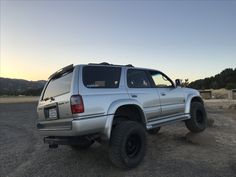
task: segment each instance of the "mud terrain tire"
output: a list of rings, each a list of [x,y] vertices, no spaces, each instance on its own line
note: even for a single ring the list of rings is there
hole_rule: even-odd
[[[109,156],[112,163],[119,168],[128,169],[135,167],[141,162],[145,154],[146,146],[146,133],[144,128],[140,123],[132,121],[121,121],[114,127],[112,131],[111,136],[109,147]]]
[[[205,109],[203,104],[199,102],[192,102],[190,111],[191,119],[185,121],[186,126],[191,132],[195,132],[195,133],[204,131],[207,126],[207,118]]]

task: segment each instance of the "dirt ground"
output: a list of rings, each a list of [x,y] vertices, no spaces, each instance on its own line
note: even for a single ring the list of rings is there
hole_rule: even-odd
[[[99,144],[94,144],[89,150],[77,151],[65,146],[60,146],[56,149],[49,149],[47,145],[43,143],[42,138],[37,131],[35,127],[36,121],[36,102],[16,103],[0,103],[0,177],[47,177],[58,176],[65,177],[74,176],[111,177],[120,176],[124,177],[129,176],[145,177],[149,176],[158,177],[236,177],[236,111],[232,109],[230,110],[224,108],[221,100],[217,103],[206,102],[208,117],[215,120],[214,126],[205,130],[216,138],[216,143],[212,145],[195,145],[186,141],[185,136],[188,132],[183,122],[168,126],[162,127],[160,133],[154,136],[149,135],[148,140],[146,156],[142,162],[137,168],[126,171],[118,169],[111,164],[108,158],[107,147]]]

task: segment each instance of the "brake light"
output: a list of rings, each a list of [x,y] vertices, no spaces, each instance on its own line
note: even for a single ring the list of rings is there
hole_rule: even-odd
[[[71,108],[72,114],[74,114],[83,113],[84,111],[84,107],[83,100],[81,95],[74,95],[72,96],[71,97],[71,101],[70,99],[71,104]]]

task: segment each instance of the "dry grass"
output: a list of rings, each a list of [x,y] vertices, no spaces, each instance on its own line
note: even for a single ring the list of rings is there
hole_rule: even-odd
[[[226,99],[230,96],[229,95],[230,90],[223,89],[219,89],[215,90],[211,89],[212,93],[212,98],[219,99]]]
[[[219,89],[216,90],[212,89],[209,89],[205,90],[201,90],[200,92],[202,97],[206,99],[232,99],[232,98],[236,99],[236,95],[235,91],[233,94],[232,91],[233,90]],[[205,91],[207,92],[204,92]]]
[[[0,103],[23,103],[30,102],[34,102],[38,101],[39,97],[37,96],[3,96],[1,97],[0,98]]]
[[[207,99],[209,100],[204,100],[205,105],[208,107],[210,107],[216,109],[233,109],[236,107],[233,105],[236,105],[236,100],[222,99]]]

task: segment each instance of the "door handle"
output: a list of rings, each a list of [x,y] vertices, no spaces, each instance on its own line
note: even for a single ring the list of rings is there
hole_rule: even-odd
[[[165,93],[161,93],[162,96],[165,96],[167,94]]]
[[[138,96],[134,94],[132,94],[131,97],[133,98],[137,98]]]

